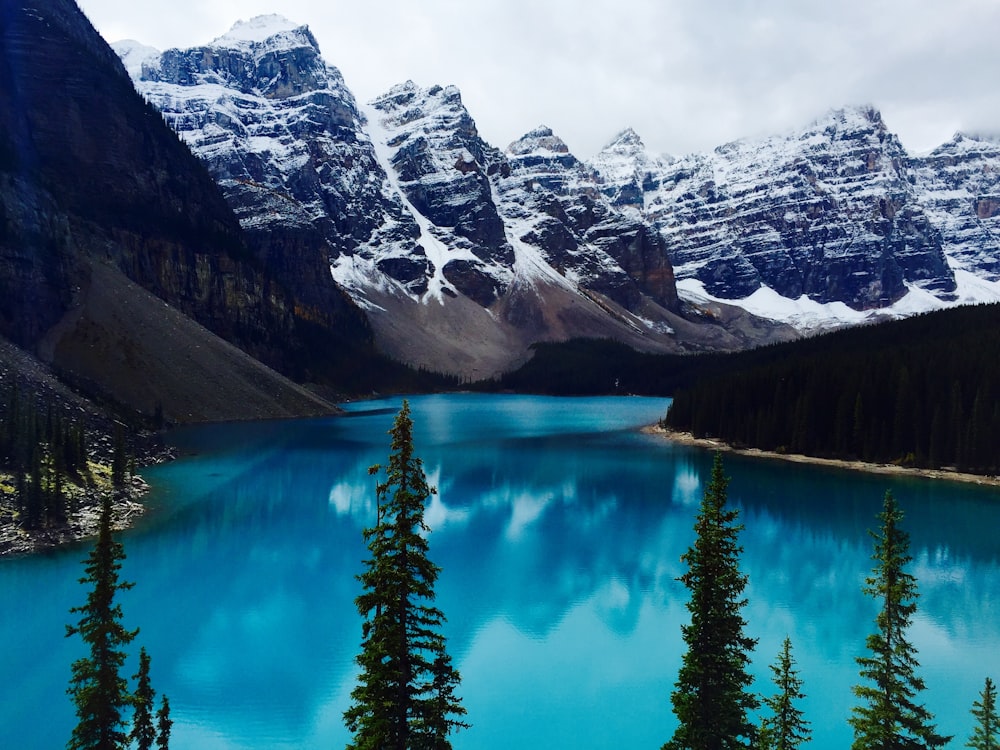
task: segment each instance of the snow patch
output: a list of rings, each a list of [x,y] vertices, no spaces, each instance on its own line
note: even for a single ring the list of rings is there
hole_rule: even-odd
[[[726,299],[713,296],[706,291],[702,282],[693,278],[677,280],[678,293],[682,299],[694,304],[719,303],[740,307],[757,316],[785,323],[806,334],[840,327],[857,325],[889,319],[899,319],[927,312],[970,304],[1000,302],[1000,282],[988,282],[967,271],[955,270],[958,287],[955,300],[943,300],[930,292],[913,284],[907,284],[907,293],[892,306],[862,311],[855,310],[840,302],[820,303],[804,295],[795,300],[784,297],[771,288],[763,286],[748,297],[740,299]]]
[[[228,32],[212,41],[211,46],[227,47],[231,46],[244,47],[248,43],[260,43],[270,38],[284,33],[293,32],[304,27],[300,24],[297,24],[278,14],[269,14],[254,17],[247,21],[239,20],[234,24]]]
[[[157,67],[162,53],[158,49],[130,39],[116,42],[111,45],[112,49],[120,58],[132,80],[137,81],[141,78],[143,66]]]

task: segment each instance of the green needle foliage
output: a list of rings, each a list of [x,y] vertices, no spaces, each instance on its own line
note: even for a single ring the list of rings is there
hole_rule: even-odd
[[[161,703],[161,707],[156,713],[158,734],[156,740],[156,746],[158,750],[168,750],[169,746],[169,739],[173,722],[170,718],[170,708],[168,698],[163,695]]]
[[[129,738],[125,730],[124,710],[132,704],[126,681],[119,673],[127,657],[123,648],[134,639],[139,630],[126,631],[121,622],[123,609],[115,600],[117,592],[133,587],[131,582],[119,581],[118,574],[125,556],[123,545],[114,540],[111,525],[111,497],[104,495],[98,538],[86,562],[85,575],[79,581],[92,587],[85,605],[69,610],[80,615],[78,624],[67,627],[67,637],[79,634],[90,649],[90,655],[76,660],[71,666],[72,674],[68,692],[75,704],[78,721],[67,747],[71,750],[114,750],[127,747]]]
[[[909,553],[909,535],[899,527],[903,514],[890,491],[886,492],[879,530],[871,533],[875,543],[873,558],[875,565],[871,576],[867,578],[864,593],[879,601],[880,609],[876,618],[876,632],[867,637],[868,655],[856,658],[864,684],[854,686],[853,693],[863,702],[853,708],[849,721],[854,730],[853,750],[885,750],[935,748],[944,746],[952,738],[936,734],[932,713],[914,701],[926,684],[916,673],[918,663],[915,649],[907,639],[906,632],[916,611],[917,586],[915,577],[904,569],[911,560]]]
[[[152,750],[156,737],[156,732],[153,722],[153,702],[155,695],[155,691],[151,686],[149,673],[150,659],[145,648],[141,648],[139,656],[139,669],[135,676],[136,686],[132,699],[134,709],[132,730],[130,736],[137,750]]]
[[[748,718],[748,712],[758,708],[758,699],[749,689],[753,679],[747,671],[756,641],[743,633],[746,623],[741,612],[746,603],[743,595],[748,579],[739,569],[740,546],[738,536],[743,527],[738,522],[738,511],[726,508],[728,480],[724,475],[721,455],[716,453],[711,480],[704,496],[695,526],[696,541],[682,557],[689,570],[679,579],[692,593],[687,607],[691,615],[691,624],[682,626],[682,636],[687,648],[671,700],[679,724],[672,739],[664,745],[664,750],[725,750],[748,747],[754,738],[755,728]]]
[[[376,525],[363,532],[371,557],[365,561],[366,569],[359,577],[365,591],[355,601],[362,618],[362,650],[356,660],[362,669],[352,696],[352,704],[344,715],[346,725],[354,735],[350,750],[441,750],[452,747],[446,737],[457,728],[469,726],[457,718],[467,713],[455,693],[461,679],[445,649],[445,638],[439,633],[446,617],[433,605],[434,585],[440,569],[427,558],[428,544],[422,533],[429,530],[423,519],[425,501],[435,492],[427,483],[421,460],[414,455],[409,404],[405,400],[390,432],[392,443],[385,481],[376,484],[377,510]],[[369,472],[378,475],[383,468],[376,464]]]
[[[996,688],[990,677],[986,677],[984,688],[980,696],[980,700],[974,702],[971,712],[977,721],[972,735],[965,746],[976,750],[1000,750],[1000,743],[998,743],[998,729],[1000,729],[1000,718],[997,713],[996,706]]]
[[[786,636],[776,662],[770,668],[773,674],[773,681],[778,690],[775,695],[763,699],[763,703],[771,710],[772,716],[763,721],[762,736],[767,738],[766,747],[772,750],[793,750],[811,739],[811,732],[808,721],[803,720],[803,713],[795,704],[806,696],[802,691],[802,681],[799,677],[795,665],[790,638]]]

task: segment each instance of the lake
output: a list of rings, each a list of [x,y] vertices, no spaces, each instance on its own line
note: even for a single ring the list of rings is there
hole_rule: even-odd
[[[431,559],[442,567],[436,602],[447,616],[448,649],[463,678],[459,691],[473,727],[452,736],[456,750],[527,748],[659,748],[675,726],[669,699],[683,650],[679,627],[688,621],[686,589],[677,581],[711,465],[711,454],[638,432],[663,415],[664,399],[444,395],[412,397],[416,452],[438,492],[427,507]],[[367,468],[388,458],[388,434],[400,400],[348,403],[346,417],[181,429],[170,434],[185,458],[143,472],[154,486],[142,524],[122,536],[127,554],[122,576],[137,585],[121,595],[125,626],[142,628],[133,649],[148,648],[154,688],[169,696],[175,723],[171,746],[188,750],[343,748],[349,738],[341,720],[354,682],[361,623],[353,604],[365,555],[361,530],[374,521],[374,483]],[[769,668],[788,634],[807,697],[801,705],[814,730],[814,750],[844,750],[853,738],[847,724],[865,638],[873,627],[876,605],[860,592],[872,565],[870,536],[886,489],[892,489],[903,509],[921,596],[911,632],[928,690],[920,697],[959,749],[973,727],[970,711],[987,675],[1000,680],[1000,492],[969,485],[882,476],[727,456],[731,503],[741,510],[744,573],[749,574],[748,634],[760,640],[753,657],[758,691],[772,694]],[[75,721],[67,690],[70,662],[83,653],[79,638],[64,638],[70,607],[84,603],[87,591],[78,582],[87,545],[44,555],[0,561],[0,675],[0,747],[64,748]]]

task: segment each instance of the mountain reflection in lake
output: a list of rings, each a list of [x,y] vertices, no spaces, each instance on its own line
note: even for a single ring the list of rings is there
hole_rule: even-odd
[[[561,399],[513,396],[450,395],[412,398],[416,451],[438,493],[427,506],[431,559],[442,567],[437,602],[449,618],[446,630],[472,728],[452,736],[455,749],[660,747],[675,726],[668,702],[682,654],[680,625],[687,620],[687,592],[678,582],[712,456],[641,434],[634,428],[662,417],[667,401],[651,399]],[[365,551],[360,532],[374,520],[374,482],[367,469],[388,458],[388,432],[399,401],[348,404],[352,417],[178,430],[173,437],[189,457],[150,471],[154,512],[124,538],[128,557],[122,574],[138,585],[122,597],[126,626],[142,628],[136,643],[151,652],[154,687],[171,698],[175,746],[194,749],[331,748],[348,742],[341,716],[353,685],[361,624],[353,604]],[[871,568],[869,535],[887,487],[901,500],[921,595],[912,638],[929,688],[922,700],[961,747],[972,729],[969,711],[987,675],[1000,679],[997,655],[1000,589],[995,532],[1000,516],[996,492],[976,487],[873,476],[729,456],[730,500],[741,509],[750,634],[761,639],[753,658],[760,692],[773,693],[769,668],[788,634],[808,698],[801,705],[813,726],[815,750],[848,748],[852,684],[876,610],[860,589]],[[69,610],[87,594],[77,583],[84,547],[50,555],[0,562],[2,590],[0,728],[20,748],[64,746],[75,719],[65,689],[80,643],[62,637]]]

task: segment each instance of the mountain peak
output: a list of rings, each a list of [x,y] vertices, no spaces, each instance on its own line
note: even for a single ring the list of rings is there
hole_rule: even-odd
[[[828,128],[832,127],[838,130],[856,131],[873,129],[879,131],[887,131],[887,127],[884,122],[880,111],[871,104],[848,106],[830,111],[813,123],[814,127]]]
[[[987,131],[983,132],[975,131],[960,131],[955,133],[952,141],[956,143],[960,143],[964,141],[969,141],[982,142],[994,144],[1000,144],[1000,131]]]
[[[549,152],[562,155],[569,155],[569,148],[562,139],[555,135],[551,129],[544,125],[540,125],[509,145],[507,149],[508,153],[517,156],[540,152]]]
[[[307,25],[297,24],[278,14],[255,16],[248,21],[239,20],[223,35],[212,41],[211,47],[242,48],[277,38],[300,44],[304,41],[309,46],[319,48]]]
[[[602,150],[605,151],[640,151],[645,149],[644,144],[637,132],[630,127],[627,127],[616,135]]]

